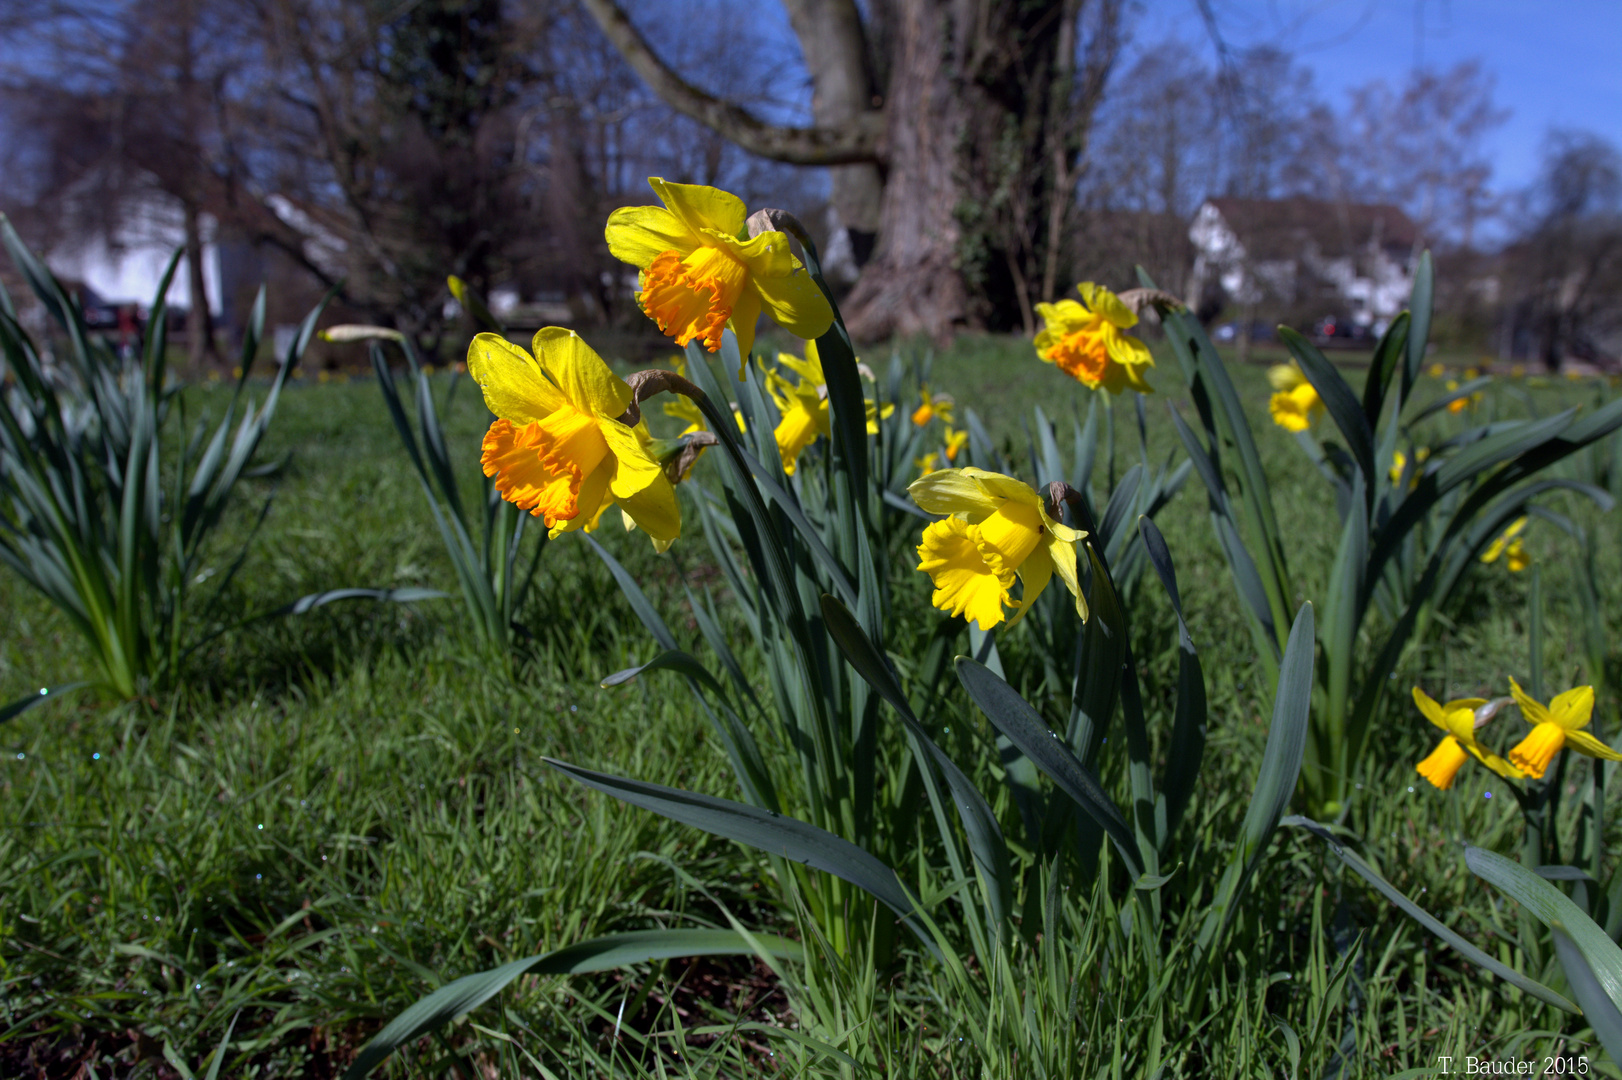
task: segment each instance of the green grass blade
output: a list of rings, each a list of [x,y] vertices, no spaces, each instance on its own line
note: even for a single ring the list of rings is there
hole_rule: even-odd
[[[0,707],[0,724],[13,719],[51,698],[63,695],[90,685],[89,681],[78,681],[47,688],[43,687],[36,693],[28,695],[9,704]]]

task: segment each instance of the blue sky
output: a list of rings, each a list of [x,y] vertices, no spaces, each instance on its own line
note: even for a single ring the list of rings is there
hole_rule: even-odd
[[[1552,127],[1587,129],[1622,144],[1622,0],[1210,0],[1221,32],[1231,49],[1268,43],[1285,49],[1313,71],[1319,90],[1332,105],[1344,106],[1346,90],[1377,78],[1399,85],[1417,63],[1440,70],[1474,57],[1497,77],[1496,103],[1511,115],[1486,141],[1495,166],[1494,184],[1502,191],[1524,187],[1536,178],[1543,135]],[[1145,0],[1134,38],[1139,46],[1180,35],[1215,56],[1194,0]]]

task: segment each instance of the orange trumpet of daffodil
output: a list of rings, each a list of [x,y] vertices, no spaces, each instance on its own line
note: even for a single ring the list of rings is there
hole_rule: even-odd
[[[1045,362],[1052,363],[1090,389],[1102,388],[1116,395],[1129,388],[1146,394],[1153,391],[1144,378],[1144,370],[1154,365],[1149,349],[1137,338],[1124,332],[1137,324],[1138,316],[1110,290],[1087,281],[1076,286],[1083,302],[1063,298],[1054,304],[1038,303],[1035,310],[1047,324],[1033,339],[1039,357]]]
[[[1547,708],[1532,698],[1511,678],[1511,691],[1526,720],[1534,725],[1531,733],[1509,752],[1509,760],[1532,778],[1541,778],[1556,753],[1567,745],[1584,755],[1611,761],[1622,761],[1622,753],[1613,750],[1590,733],[1582,730],[1590,721],[1595,698],[1592,686],[1577,687],[1555,696]]]
[[[1506,698],[1490,702],[1480,698],[1455,699],[1444,704],[1439,703],[1415,686],[1412,692],[1415,703],[1430,722],[1447,733],[1436,749],[1416,766],[1416,771],[1437,788],[1445,790],[1451,787],[1460,768],[1472,756],[1503,778],[1518,778],[1523,774],[1516,766],[1485,749],[1475,739],[1474,731],[1492,719],[1501,705],[1508,703]]]
[[[680,515],[672,483],[648,448],[650,436],[640,419],[633,427],[620,420],[633,400],[632,391],[575,332],[551,326],[535,333],[532,354],[493,333],[480,333],[469,346],[468,367],[496,418],[483,439],[481,465],[503,498],[545,521],[551,536],[581,528],[591,532],[608,506],[619,504],[627,526],[641,525],[661,552],[680,535]]]
[[[986,631],[1005,621],[1005,608],[1013,611],[1010,625],[1019,621],[1056,572],[1075,597],[1078,614],[1085,620],[1088,611],[1078,583],[1076,544],[1088,534],[1053,520],[1040,494],[1015,478],[974,468],[932,470],[909,486],[909,494],[924,511],[947,516],[926,526],[917,550],[920,560],[917,569],[928,574],[934,583],[933,607],[964,616]],[[1011,595],[1016,576],[1024,584],[1018,601]]]
[[[680,346],[698,338],[711,353],[719,350],[723,328],[730,325],[736,335],[742,360],[747,363],[755,337],[754,327],[762,311],[793,335],[811,341],[827,331],[834,320],[831,304],[791,249],[787,234],[772,229],[748,236],[746,206],[736,196],[712,187],[669,183],[658,177],[648,181],[664,206],[621,207],[610,215],[604,232],[612,255],[640,269],[639,302],[646,314]]]

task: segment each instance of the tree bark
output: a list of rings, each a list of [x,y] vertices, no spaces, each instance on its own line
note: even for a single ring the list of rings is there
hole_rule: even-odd
[[[199,366],[209,361],[219,360],[214,340],[214,329],[212,313],[210,309],[203,266],[203,245],[199,210],[195,202],[188,200],[184,205],[184,237],[188,270],[190,301],[186,324],[192,363]]]

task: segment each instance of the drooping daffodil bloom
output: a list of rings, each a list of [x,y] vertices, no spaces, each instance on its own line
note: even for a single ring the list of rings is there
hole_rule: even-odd
[[[940,466],[940,453],[933,451],[914,458],[913,464],[919,471],[921,478],[939,470]]]
[[[795,373],[799,379],[793,384],[776,371],[767,370],[767,387],[777,405],[781,418],[774,433],[785,474],[795,474],[798,456],[820,436],[831,436],[830,411],[824,374],[814,343],[808,343],[806,359],[802,360],[785,353],[778,353],[778,365]]]
[[[944,394],[932,395],[926,385],[920,391],[921,403],[911,416],[911,422],[918,427],[926,426],[932,419],[939,418],[949,426],[953,421],[953,398]]]
[[[575,332],[550,326],[535,333],[532,354],[493,333],[480,333],[469,346],[468,367],[495,419],[483,439],[481,465],[504,499],[543,519],[552,536],[581,528],[592,531],[609,505],[619,505],[628,529],[634,524],[643,528],[661,551],[680,535],[680,515],[674,488],[648,447],[651,439],[643,422],[631,427],[620,419],[633,399],[632,391]]]
[[[1153,389],[1144,379],[1145,370],[1154,364],[1148,347],[1126,331],[1136,325],[1139,317],[1110,290],[1087,281],[1076,286],[1083,302],[1065,298],[1053,304],[1037,303],[1036,312],[1045,320],[1045,328],[1037,333],[1034,343],[1040,359],[1052,363],[1090,389],[1102,388],[1116,395],[1129,388],[1147,394]]]
[[[1442,705],[1415,686],[1412,692],[1415,703],[1430,722],[1447,733],[1436,749],[1416,766],[1416,771],[1437,788],[1446,790],[1451,787],[1460,768],[1472,756],[1505,779],[1519,778],[1522,774],[1515,766],[1482,747],[1475,738],[1475,730],[1491,720],[1506,699],[1489,702],[1481,698],[1455,699]]]
[[[1306,431],[1316,417],[1326,410],[1318,393],[1297,365],[1292,363],[1270,366],[1267,376],[1275,391],[1269,401],[1269,412],[1275,424],[1291,432]]]
[[[775,229],[748,236],[746,207],[736,196],[712,187],[669,183],[658,177],[648,181],[664,206],[620,207],[609,216],[605,233],[611,254],[641,270],[638,300],[645,313],[680,346],[698,338],[711,353],[719,350],[723,328],[731,325],[746,365],[754,340],[756,323],[762,311],[795,336],[811,341],[828,330],[833,321],[832,305],[791,250],[788,235]]]
[[[957,430],[948,425],[946,429],[945,440],[945,452],[948,461],[955,462],[957,458],[967,443],[969,438],[968,432],[964,430]]]
[[[1556,753],[1567,745],[1584,755],[1611,761],[1622,761],[1622,753],[1613,750],[1590,733],[1582,730],[1590,722],[1595,698],[1593,686],[1580,686],[1557,695],[1547,708],[1532,698],[1511,678],[1511,691],[1525,719],[1534,726],[1531,732],[1509,752],[1509,760],[1532,778],[1542,778]]]
[[[1480,562],[1491,564],[1503,556],[1509,571],[1518,573],[1526,569],[1530,564],[1530,557],[1526,552],[1521,534],[1527,522],[1527,518],[1521,517],[1511,524],[1504,532],[1494,539],[1487,549],[1480,557]]]
[[[1019,620],[1056,573],[1076,598],[1077,613],[1085,620],[1088,611],[1078,583],[1076,544],[1087,535],[1052,519],[1040,494],[1018,479],[974,468],[932,471],[910,485],[909,494],[924,511],[946,516],[926,526],[918,549],[920,571],[927,573],[934,583],[933,606],[977,623],[983,631],[1003,623],[1011,609],[1010,626]],[[1012,592],[1016,576],[1024,587],[1017,601]]]

